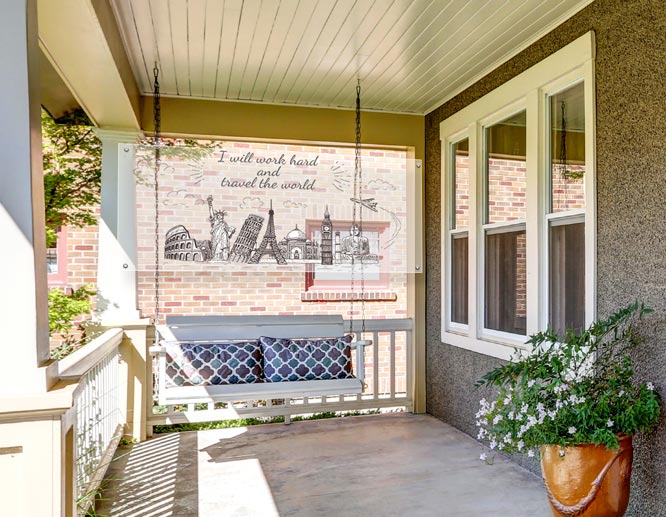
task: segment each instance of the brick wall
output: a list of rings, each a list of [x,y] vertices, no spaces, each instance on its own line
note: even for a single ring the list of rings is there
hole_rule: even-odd
[[[584,181],[583,177],[575,178],[562,174],[558,165],[554,165],[552,175],[552,212],[560,212],[570,210],[585,208],[585,200]],[[585,173],[585,165],[574,165],[568,164],[566,170],[570,173]]]
[[[224,142],[211,155],[200,160],[166,158],[160,177],[159,198],[159,248],[164,250],[164,234],[175,225],[184,225],[193,239],[210,239],[211,228],[206,197],[212,194],[214,208],[226,210],[225,221],[236,229],[232,243],[240,231],[246,216],[251,212],[265,218],[257,244],[261,241],[267,226],[269,199],[273,202],[276,235],[278,242],[297,225],[302,230],[320,229],[326,204],[335,227],[348,228],[354,217],[351,198],[354,164],[354,148],[320,147],[266,143]],[[337,286],[306,288],[306,271],[303,263],[278,266],[274,263],[240,264],[165,260],[160,250],[159,310],[161,322],[168,315],[251,315],[339,314],[348,319],[351,311],[349,282],[342,282]],[[382,256],[381,282],[367,281],[365,311],[365,319],[408,318],[406,259],[407,248],[406,153],[394,150],[364,149],[362,159],[364,180],[363,199],[374,198],[378,203],[378,212],[364,208],[363,218],[368,228],[374,226],[388,228],[379,241],[382,246],[392,237],[395,221],[386,209],[401,220],[401,230],[389,248],[378,250]],[[154,189],[150,167],[143,167],[139,156],[137,197],[138,279],[139,308],[143,317],[153,317],[155,310],[155,228]],[[381,337],[378,344],[378,393],[389,392],[390,343],[387,335]],[[405,341],[399,334],[396,344],[396,391],[405,391],[407,363]],[[316,176],[318,182],[313,190],[289,190],[260,188],[259,181],[292,182],[302,181]],[[277,164],[257,164],[257,157],[280,157],[283,153],[287,162],[276,176],[258,175],[258,170],[276,171]],[[369,349],[365,374],[369,393],[373,391],[375,358]],[[241,182],[259,178],[253,188],[221,187],[222,178]],[[289,166],[290,157],[294,155],[312,161],[319,155],[318,166]],[[240,156],[249,152],[256,154],[252,163],[229,162],[230,156]],[[362,315],[361,302],[355,301],[353,314],[359,328]],[[359,295],[360,277],[355,277],[355,294]],[[220,162],[221,150],[225,150],[224,162]]]
[[[225,142],[209,156],[197,162],[187,159],[167,158],[160,177],[159,244],[163,250],[165,231],[182,223],[196,240],[210,239],[211,230],[206,196],[213,195],[214,208],[226,210],[225,221],[236,229],[235,239],[248,212],[265,217],[257,244],[261,242],[267,224],[269,199],[273,202],[276,235],[278,242],[297,225],[304,230],[307,221],[320,223],[328,203],[332,221],[344,221],[345,227],[353,218],[353,203],[349,200],[353,178],[354,154],[353,148],[318,147],[267,143]],[[161,258],[160,297],[161,320],[167,314],[279,314],[348,314],[350,309],[344,289],[328,296],[317,297],[318,301],[307,301],[305,268],[303,264],[280,266],[273,263],[255,265],[205,262],[180,262]],[[398,318],[407,316],[405,258],[407,248],[405,184],[406,156],[401,151],[373,149],[363,151],[363,166],[365,181],[362,198],[375,198],[381,208],[392,211],[402,220],[403,230],[389,249],[380,251],[385,258],[382,269],[389,284],[381,289],[367,288],[366,318]],[[138,265],[139,306],[144,317],[153,316],[155,309],[154,273],[155,225],[154,188],[150,179],[150,169],[145,169],[145,181],[138,182],[137,195]],[[314,177],[319,181],[313,190],[288,190],[259,188],[259,181],[251,188],[221,187],[222,178],[242,182],[254,179],[291,183]],[[256,157],[280,157],[284,153],[287,163],[281,167],[279,176],[257,176],[257,170],[276,171],[277,164],[259,164]],[[387,212],[364,209],[363,216],[365,222],[392,221]],[[290,167],[289,160],[294,155],[312,161],[319,155],[317,166]],[[253,152],[255,156],[253,163],[230,163],[229,158]],[[354,316],[359,317],[360,305],[357,301]],[[333,182],[345,189],[330,188]],[[225,162],[219,162],[223,148]],[[360,290],[357,276],[356,291]]]
[[[524,161],[507,159],[488,159],[488,223],[497,223],[506,222],[517,219],[524,219],[526,215],[526,201],[525,197],[526,185],[526,166]]]

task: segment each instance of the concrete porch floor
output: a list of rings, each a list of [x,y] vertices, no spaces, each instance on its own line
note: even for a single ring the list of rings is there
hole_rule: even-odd
[[[145,517],[152,516],[394,516],[516,516],[534,517],[551,515],[541,480],[502,457],[496,457],[493,465],[487,465],[478,458],[484,448],[468,436],[430,416],[403,413],[300,422],[287,426],[280,424],[161,435],[133,447],[120,449],[108,471],[104,499],[98,507],[98,515]]]

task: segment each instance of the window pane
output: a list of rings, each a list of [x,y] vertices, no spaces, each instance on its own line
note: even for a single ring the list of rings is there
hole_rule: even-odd
[[[585,127],[584,88],[582,83],[550,97],[550,116],[551,136],[550,140],[551,180],[551,212],[559,212],[576,209],[585,208],[584,183],[583,178],[586,170],[585,161]]]
[[[58,274],[58,261],[57,246],[52,248],[47,248],[46,252],[47,266],[47,274]]]
[[[526,247],[525,230],[500,233],[486,234],[485,290],[485,328],[523,335],[526,335]]]
[[[468,324],[468,236],[454,236],[452,239],[451,253],[452,257],[451,286],[451,321],[463,324]]]
[[[526,217],[526,204],[525,200],[526,192],[526,112],[523,111],[485,129],[485,160],[486,174],[485,178],[486,198],[486,223],[501,223]]]
[[[585,238],[584,223],[577,223],[564,225],[550,226],[550,314],[549,318],[550,326],[559,334],[563,334],[568,327],[580,332],[584,328],[585,320],[585,285],[584,281],[585,273]]]
[[[454,206],[452,226],[453,229],[464,229],[468,228],[469,220],[469,152],[468,139],[465,139],[452,145],[454,158],[453,171],[454,169],[453,196]]]

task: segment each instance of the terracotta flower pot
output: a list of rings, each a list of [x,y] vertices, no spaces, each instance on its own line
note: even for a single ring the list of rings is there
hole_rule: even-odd
[[[602,446],[588,445],[577,445],[564,449],[565,455],[560,457],[561,447],[556,445],[546,445],[541,447],[541,460],[542,472],[553,515],[564,517],[588,517],[597,516],[612,517],[624,515],[629,501],[630,481],[633,452],[631,436],[620,437],[619,450],[609,450]]]

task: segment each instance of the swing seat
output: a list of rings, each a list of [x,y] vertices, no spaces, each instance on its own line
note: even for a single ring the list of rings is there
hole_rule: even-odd
[[[338,343],[345,343],[349,348],[346,353],[356,350],[356,376],[351,371],[351,360],[347,365],[346,378],[322,378],[311,380],[281,380],[280,370],[267,366],[264,371],[273,375],[266,378],[262,375],[269,353],[264,354],[265,345],[281,344],[288,340],[314,340],[327,338],[327,345],[346,334],[341,316],[176,316],[167,318],[167,325],[156,325],[156,345],[149,350],[157,359],[157,400],[160,405],[166,405],[284,399],[286,404],[293,398],[352,395],[363,393],[364,347],[373,343],[368,340],[353,341],[339,339]],[[179,354],[187,357],[188,382],[174,382],[173,366],[168,360]],[[238,366],[239,360],[243,363],[242,373],[229,373],[229,368]],[[200,382],[205,373],[209,379],[217,378],[217,382]],[[229,383],[218,383],[226,371]],[[332,350],[333,357],[345,362],[337,351]],[[262,366],[254,370],[258,361],[262,361]],[[282,348],[277,355],[286,352]],[[212,374],[211,365],[216,369]],[[261,346],[258,340],[263,337]]]

